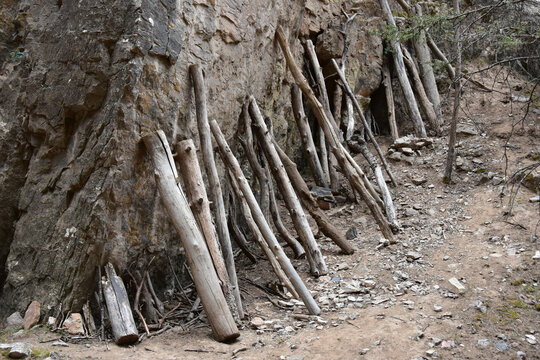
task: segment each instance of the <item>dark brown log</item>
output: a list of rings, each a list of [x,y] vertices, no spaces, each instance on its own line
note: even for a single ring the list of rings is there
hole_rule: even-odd
[[[370,127],[367,122],[360,106],[351,88],[346,80],[345,75],[341,70],[334,59],[331,60],[335,68],[347,94],[352,101],[354,106],[362,121],[366,132],[368,135],[368,137],[375,148],[384,167],[394,186],[397,186],[397,183],[383,154],[372,132]]]
[[[388,119],[392,138],[394,141],[399,138],[399,135],[396,120],[395,113],[395,109],[392,85],[391,78],[390,70],[386,61],[384,61],[382,70],[383,76],[383,81],[385,89],[385,93],[387,102],[388,114]]]
[[[415,63],[406,47],[402,47],[403,52],[405,64],[406,64],[412,77],[412,83],[420,105],[429,123],[432,127],[436,134],[440,134],[440,126],[435,110],[434,106],[429,99],[427,95],[423,84],[420,77],[419,72]]]
[[[249,248],[248,243],[243,232],[238,224],[236,214],[235,215],[236,210],[235,208],[234,212],[232,208],[238,206],[235,201],[234,204],[230,205],[229,210],[229,221],[228,219],[229,226],[229,230],[233,238],[238,246],[242,251],[249,259],[253,264],[257,263],[257,259],[251,252]]]
[[[310,270],[313,275],[318,276],[326,274],[328,270],[310,227],[299,200],[295,193],[290,181],[272,142],[272,137],[266,125],[254,98],[250,95],[250,100],[249,109],[260,145],[264,152],[284,201],[303,246],[306,251],[306,256],[310,265]]]
[[[216,228],[226,266],[237,307],[238,315],[241,319],[244,317],[236,273],[233,254],[228,229],[224,203],[221,187],[214,158],[210,131],[208,121],[206,105],[206,93],[203,75],[199,64],[194,64],[189,67],[194,88],[196,107],[197,119],[202,157],[209,185],[209,198],[213,206]]]
[[[143,137],[146,148],[154,164],[156,180],[163,204],[178,234],[183,245],[196,289],[202,303],[215,336],[218,341],[227,341],[237,338],[239,334],[234,319],[226,302],[208,249],[184,194],[177,184],[178,176],[174,165],[174,161],[164,134],[153,133]]]
[[[299,298],[299,297],[294,287],[283,271],[279,263],[269,247],[254,220],[250,209],[243,195],[235,178],[231,171],[228,171],[227,174],[234,194],[240,206],[240,209],[244,217],[245,221],[255,240],[261,248],[269,261],[276,275],[280,281],[291,293],[294,297]]]
[[[378,224],[384,236],[392,242],[393,237],[391,229],[380,208],[373,197],[369,193],[365,185],[362,176],[358,171],[359,167],[354,160],[340,142],[340,139],[332,124],[327,118],[321,103],[318,101],[308,83],[294,59],[291,52],[282,29],[279,26],[276,31],[276,37],[285,57],[289,69],[295,81],[306,97],[321,128],[325,133],[326,138],[337,160],[342,172],[347,178],[355,190],[357,191],[371,211],[375,220]]]
[[[345,238],[336,227],[332,224],[328,218],[320,208],[317,202],[311,194],[308,187],[298,171],[296,165],[282,150],[274,139],[273,142],[275,148],[278,153],[281,160],[291,182],[297,194],[302,202],[303,207],[308,211],[317,224],[321,232],[332,240],[335,244],[339,246],[345,254],[350,254],[354,253],[354,248]]]
[[[121,278],[117,276],[112,264],[108,263],[105,268],[107,279],[102,281],[103,294],[107,308],[115,343],[119,345],[126,345],[135,343],[138,339],[138,334],[128,296],[123,282]]]
[[[226,296],[230,291],[229,287],[230,285],[229,278],[225,264],[218,241],[216,231],[213,223],[208,199],[197,157],[197,151],[194,143],[192,139],[188,139],[179,142],[176,147],[176,157],[180,170],[180,174],[191,210],[203,235],[218,276],[221,281],[222,289]]]
[[[404,95],[406,102],[415,130],[417,136],[422,137],[427,137],[426,132],[414,94],[408,78],[403,60],[402,50],[400,44],[395,38],[390,41],[392,47],[395,69],[398,75],[398,79]],[[380,0],[381,6],[386,16],[388,24],[393,28],[397,28],[396,24],[387,0]]]
[[[154,290],[152,282],[149,274],[148,272],[146,277],[148,289],[149,290],[151,294],[157,309],[159,312],[162,316],[165,312],[163,303],[161,301],[158,297]]]
[[[243,173],[238,162],[227,143],[215,119],[210,125],[213,134],[219,149],[222,159],[231,172],[239,187],[250,209],[253,218],[266,242],[271,250],[296,291],[310,313],[315,314],[320,314],[320,309],[307,288],[287,257],[276,238],[272,230],[266,221],[262,212],[252,192],[248,182]]]
[[[316,184],[323,187],[328,187],[328,184],[325,180],[322,168],[313,139],[309,124],[303,108],[302,97],[300,90],[296,84],[291,85],[291,94],[293,113],[300,135],[302,146],[306,156],[307,161]]]

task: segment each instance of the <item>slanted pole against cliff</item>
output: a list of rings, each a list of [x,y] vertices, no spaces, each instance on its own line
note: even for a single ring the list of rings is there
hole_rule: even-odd
[[[178,234],[183,245],[196,289],[217,341],[228,341],[236,338],[240,335],[221,288],[220,283],[209,252],[184,193],[177,184],[177,173],[169,146],[164,134],[152,133],[143,137],[144,143],[154,165],[156,181],[162,202]]]

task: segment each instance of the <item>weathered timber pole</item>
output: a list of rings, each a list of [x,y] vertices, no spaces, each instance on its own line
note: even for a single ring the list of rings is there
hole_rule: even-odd
[[[388,114],[388,119],[392,138],[394,141],[399,138],[399,135],[396,120],[394,99],[392,85],[390,70],[388,64],[385,59],[382,70],[383,76],[383,81],[385,89],[385,93],[387,102]]]
[[[301,201],[303,206],[310,214],[317,224],[321,232],[332,240],[346,254],[353,254],[355,250],[353,246],[348,242],[338,229],[333,225],[326,215],[320,208],[318,204],[311,194],[308,187],[297,169],[296,165],[285,153],[273,138],[273,144],[281,160],[290,180],[292,185]]]
[[[260,145],[264,152],[277,184],[279,188],[296,230],[306,251],[306,256],[310,265],[310,270],[313,275],[318,276],[325,275],[328,271],[327,267],[312,232],[299,200],[293,188],[281,161],[272,142],[272,137],[269,132],[255,100],[253,96],[249,97],[250,102],[249,107],[250,114],[253,120],[253,126],[256,130]]]
[[[314,178],[315,182],[318,186],[327,187],[329,185],[325,180],[322,168],[313,139],[308,120],[304,112],[301,92],[297,85],[293,84],[291,87],[291,94],[293,114],[300,134],[300,137],[309,167]]]
[[[190,209],[188,202],[184,194],[177,184],[177,175],[173,158],[165,138],[153,133],[143,137],[146,148],[154,164],[156,181],[162,202],[179,236],[184,248],[195,286],[217,341],[228,341],[236,338],[240,335],[221,288],[213,263],[202,234],[199,229],[193,214]]]
[[[116,273],[112,264],[109,263],[104,267],[108,278],[104,281],[100,279],[102,285],[104,297],[108,312],[115,343],[119,345],[127,345],[135,343],[138,339],[138,331],[134,319],[126,289],[122,280]]]
[[[394,186],[397,186],[397,183],[383,154],[372,132],[370,127],[367,122],[360,106],[346,79],[344,74],[339,67],[336,61],[332,58],[332,62],[343,85],[347,94],[352,101],[354,106],[362,121],[368,137],[375,148],[384,167]]]
[[[402,50],[399,42],[395,39],[391,39],[390,43],[393,51],[393,56],[395,68],[398,75],[398,77],[406,102],[415,130],[417,136],[422,137],[427,137],[422,118],[409,81],[404,64]],[[397,28],[396,24],[387,0],[380,0],[381,6],[386,16],[388,24],[393,27]]]
[[[222,159],[233,175],[249,207],[254,220],[268,245],[274,254],[283,270],[289,279],[310,313],[316,315],[320,313],[320,309],[313,298],[311,294],[294,268],[278,242],[272,230],[266,221],[246,178],[245,177],[236,158],[233,154],[224,137],[216,121],[215,120],[210,123],[211,130],[219,149]]]
[[[214,158],[206,104],[206,93],[203,75],[199,64],[192,64],[189,68],[194,88],[198,129],[199,130],[200,144],[201,151],[206,174],[208,179],[209,187],[210,200],[213,206],[217,232],[231,284],[233,288],[233,292],[237,307],[239,317],[243,318],[243,310],[241,304],[240,291],[238,286],[237,277],[235,270],[234,258],[227,223],[224,202],[220,183]]]
[[[347,178],[353,188],[358,192],[369,208],[375,220],[378,224],[384,236],[392,242],[393,236],[390,226],[383,214],[381,209],[373,198],[369,193],[364,183],[363,174],[354,160],[340,142],[340,139],[336,131],[327,117],[321,104],[317,99],[312,90],[293,57],[282,29],[279,26],[276,30],[276,37],[284,55],[288,67],[295,81],[306,97],[319,124],[323,131],[343,173]]]
[[[183,181],[187,197],[192,211],[206,242],[218,276],[222,283],[223,292],[226,294],[230,292],[229,286],[230,286],[228,274],[218,241],[216,231],[213,223],[206,191],[199,165],[195,145],[192,139],[188,139],[178,143],[176,149],[177,159],[181,170],[180,175]]]

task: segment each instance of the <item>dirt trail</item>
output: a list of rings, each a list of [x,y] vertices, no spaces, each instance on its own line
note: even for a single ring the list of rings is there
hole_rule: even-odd
[[[268,301],[266,294],[246,281],[246,277],[262,285],[272,280],[268,264],[246,265],[239,275],[249,318],[261,317],[266,323],[256,331],[246,321],[239,340],[232,344],[220,344],[212,339],[209,327],[201,323],[202,327],[184,332],[180,326],[127,349],[94,341],[55,349],[38,341],[58,336],[38,329],[20,340],[32,342],[36,348],[48,349],[73,359],[222,359],[226,358],[249,359],[406,359],[417,358],[506,359],[519,358],[522,352],[530,359],[540,359],[540,265],[533,257],[540,245],[533,235],[539,219],[539,204],[528,202],[534,193],[523,187],[516,196],[512,217],[504,218],[510,193],[502,181],[505,169],[504,146],[513,122],[522,115],[523,104],[504,104],[505,95],[497,93],[483,94],[467,87],[464,100],[464,114],[460,124],[474,134],[468,136],[460,135],[458,151],[462,164],[455,174],[455,184],[446,187],[441,181],[445,156],[446,138],[435,139],[432,149],[424,149],[414,157],[414,164],[400,162],[391,164],[401,185],[392,191],[403,231],[398,236],[399,244],[378,248],[380,236],[364,205],[343,204],[330,211],[331,217],[344,231],[354,226],[360,235],[353,241],[358,251],[352,255],[342,255],[330,241],[321,238],[320,243],[331,273],[318,279],[309,277],[306,261],[294,261],[323,310],[320,318],[307,321],[294,319],[292,314],[305,313],[304,307],[285,301],[280,309]],[[510,141],[508,174],[532,162],[525,157],[532,151],[539,151],[540,122],[537,110],[529,115],[522,130],[518,128]],[[456,278],[465,288],[461,291],[448,281]],[[508,89],[499,83],[501,92]]]

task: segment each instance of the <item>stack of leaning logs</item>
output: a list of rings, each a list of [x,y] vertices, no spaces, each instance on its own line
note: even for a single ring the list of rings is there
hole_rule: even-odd
[[[224,197],[214,156],[212,135],[223,163],[231,194],[231,202],[236,205],[229,207],[229,212],[239,211],[253,238],[268,259],[277,277],[293,296],[302,300],[310,314],[319,315],[320,309],[284,251],[272,228],[272,222],[280,236],[291,248],[296,257],[306,256],[312,276],[322,276],[329,271],[308,222],[305,211],[314,219],[320,231],[329,238],[346,254],[352,254],[355,250],[320,208],[293,162],[280,147],[273,136],[272,125],[264,119],[254,97],[249,95],[242,109],[238,140],[242,147],[253,173],[259,184],[259,190],[256,196],[217,122],[208,120],[205,85],[201,67],[196,64],[190,66],[190,74],[194,88],[200,149],[196,148],[193,138],[181,141],[176,145],[174,156],[170,148],[164,132],[160,130],[142,137],[155,169],[155,178],[162,201],[183,245],[196,289],[216,339],[220,341],[230,341],[240,336],[236,322],[244,317],[231,242],[232,237],[249,257],[244,234],[230,213],[227,221]],[[342,173],[353,189],[367,205],[385,238],[392,243],[399,228],[391,196],[377,158],[371,153],[366,144],[362,144],[362,152],[373,172],[376,182],[374,186],[343,144],[343,139],[331,112],[327,93],[319,91],[319,100],[294,60],[282,30],[278,27],[276,36],[296,84],[292,86],[291,95],[294,114],[308,163],[316,183],[325,184],[321,162],[318,157],[309,123],[304,113],[302,97],[305,97],[315,117],[334,160],[332,165]],[[343,74],[343,70],[333,61],[343,89],[351,101],[364,125],[367,135],[392,183],[396,183],[389,167]],[[271,175],[275,181],[299,238],[300,244],[283,225],[276,202]],[[318,81],[325,82],[317,59],[310,42],[306,44]],[[208,180],[208,195],[206,190],[197,154],[199,150]],[[179,175],[176,167],[175,159],[182,170]],[[261,150],[258,157],[254,147]]]

